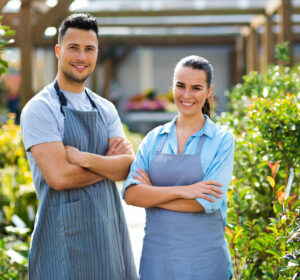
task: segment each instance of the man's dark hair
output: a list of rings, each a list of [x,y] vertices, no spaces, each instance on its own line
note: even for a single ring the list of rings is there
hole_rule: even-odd
[[[98,28],[98,24],[97,19],[88,14],[73,14],[69,16],[61,23],[60,29],[59,27],[58,42],[60,44],[68,28],[75,28],[85,30],[93,30],[96,34],[98,40],[99,42]]]

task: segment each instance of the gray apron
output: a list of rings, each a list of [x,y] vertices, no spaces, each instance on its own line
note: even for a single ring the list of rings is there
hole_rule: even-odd
[[[217,211],[211,214],[201,213],[183,213],[153,207],[146,209],[146,221],[144,242],[140,266],[140,280],[164,280],[168,279],[177,280],[229,280],[229,258],[224,237],[224,226],[221,212]],[[165,134],[156,154],[150,164],[149,173],[152,183],[157,186],[187,185],[195,183],[202,180],[204,174],[201,165],[200,154],[205,138],[204,134],[200,137],[196,155],[182,154],[175,155],[162,153],[161,151],[166,139],[167,134]]]
[[[41,183],[39,197],[41,197],[31,244],[29,259],[29,280],[133,280],[137,279],[136,271],[130,243],[128,231],[118,191],[114,182],[105,179],[88,187],[72,190],[56,191],[48,186],[44,179]],[[105,124],[93,101],[86,92],[93,107],[92,111],[85,112],[73,110],[66,107],[67,103],[66,99],[59,89],[56,82],[55,87],[61,103],[61,112],[65,115],[63,145],[70,145],[87,152],[104,155],[108,148],[108,136]]]

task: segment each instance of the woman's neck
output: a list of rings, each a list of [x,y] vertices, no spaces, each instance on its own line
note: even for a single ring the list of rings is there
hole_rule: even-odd
[[[198,131],[202,129],[205,123],[206,118],[205,117],[203,114],[199,115],[200,116],[195,118],[194,116],[190,118],[185,116],[179,115],[177,120],[176,123],[177,128],[178,128],[182,131],[188,132],[186,133],[189,134],[193,134]]]

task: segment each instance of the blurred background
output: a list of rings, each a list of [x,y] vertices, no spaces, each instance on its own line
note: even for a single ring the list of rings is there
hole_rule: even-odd
[[[171,84],[174,65],[179,59],[190,54],[200,55],[208,59],[214,67],[214,92],[215,110],[217,114],[227,109],[226,93],[235,84],[241,82],[243,75],[253,70],[264,71],[268,64],[275,63],[274,48],[276,44],[288,41],[292,56],[291,65],[300,60],[300,0],[271,1],[263,0],[186,0],[114,0],[106,1],[86,0],[66,1],[48,0],[0,0],[0,8],[3,25],[7,25],[16,32],[11,43],[0,56],[9,63],[9,73],[2,76],[4,88],[0,89],[0,98],[3,107],[9,107],[9,111],[14,111],[17,105],[21,109],[30,98],[55,78],[57,62],[54,52],[54,46],[57,41],[57,30],[62,20],[71,13],[89,13],[99,19],[100,35],[100,47],[98,63],[93,76],[89,78],[87,86],[99,94],[113,101],[117,107],[123,121],[134,131],[146,133],[154,126],[173,118],[175,109],[172,100]]]

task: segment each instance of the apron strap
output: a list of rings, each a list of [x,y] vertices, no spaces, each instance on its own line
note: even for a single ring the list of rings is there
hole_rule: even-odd
[[[160,153],[165,142],[167,138],[168,134],[167,133],[165,134],[164,135],[160,144],[159,149],[158,147],[157,152],[159,152]]]
[[[206,138],[204,134],[200,137],[200,139],[199,140],[196,154],[200,154],[202,147]]]
[[[85,92],[93,108],[98,111],[97,107],[95,103],[91,98],[86,89],[85,88]]]
[[[55,80],[54,87],[56,91],[56,93],[59,99],[60,103],[60,109],[61,113],[65,116],[65,114],[62,107],[65,106],[67,106],[67,100],[62,92],[60,91],[57,80]]]
[[[56,93],[59,99],[60,103],[60,109],[61,113],[65,116],[63,109],[64,106],[67,106],[67,100],[63,93],[60,91],[57,80],[55,80],[54,87],[56,91]],[[91,98],[85,88],[85,92],[93,108],[94,109],[98,111],[98,110],[95,103]]]

